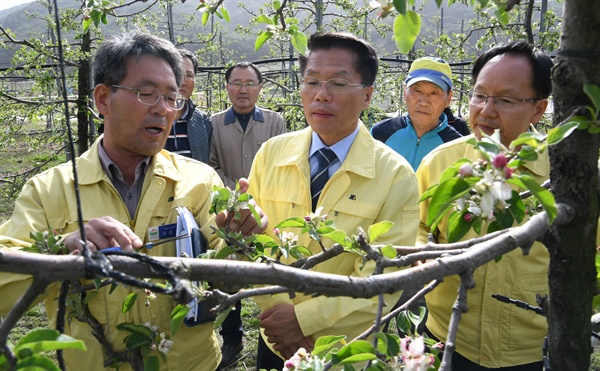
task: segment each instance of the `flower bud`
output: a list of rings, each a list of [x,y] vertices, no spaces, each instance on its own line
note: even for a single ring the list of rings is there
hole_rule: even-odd
[[[459,167],[459,175],[462,179],[463,178],[469,177],[473,175],[473,168],[471,164],[469,163],[465,163]]]
[[[496,155],[493,161],[493,166],[498,169],[502,169],[507,165],[508,161],[505,155],[501,153],[497,154],[499,155]]]

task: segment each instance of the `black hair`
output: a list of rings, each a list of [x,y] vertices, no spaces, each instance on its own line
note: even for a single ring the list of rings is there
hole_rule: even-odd
[[[484,53],[478,57],[474,64],[472,72],[472,79],[474,84],[476,83],[478,76],[485,64],[495,57],[500,55],[507,54],[517,56],[521,56],[527,59],[532,67],[533,75],[533,79],[530,84],[537,95],[536,98],[543,99],[548,98],[552,91],[551,70],[553,66],[552,59],[545,53],[535,48],[529,43],[522,40],[518,40],[494,47]]]
[[[262,84],[263,79],[262,74],[259,68],[254,64],[250,62],[238,62],[232,66],[227,69],[225,75],[226,82],[229,83],[229,80],[230,76],[234,69],[239,68],[249,68],[253,69],[256,74],[258,78],[258,84]]]
[[[129,58],[139,58],[143,56],[153,56],[161,59],[167,62],[172,68],[176,81],[177,87],[181,84],[185,71],[180,53],[170,41],[155,36],[138,30],[111,36],[101,43],[96,53],[94,61],[94,85],[98,84],[115,85],[120,83],[126,75],[126,63]]]
[[[182,49],[178,49],[179,52],[182,57],[182,58],[186,58],[190,59],[193,65],[193,70],[194,74],[197,74],[198,70],[198,62],[196,57],[194,53],[186,49],[180,48]]]
[[[355,55],[354,66],[355,70],[361,75],[361,83],[370,86],[374,84],[379,65],[379,60],[376,52],[370,44],[363,40],[349,33],[332,32],[330,33],[316,33],[310,36],[308,43],[308,48],[309,52],[305,55],[300,55],[299,60],[301,73],[304,75],[308,61],[311,52],[319,50],[340,49],[348,51]]]

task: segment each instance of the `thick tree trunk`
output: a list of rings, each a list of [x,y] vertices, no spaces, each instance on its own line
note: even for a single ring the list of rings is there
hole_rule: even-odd
[[[571,205],[576,211],[576,218],[571,224],[555,229],[546,242],[551,254],[549,274],[550,295],[548,319],[550,340],[549,353],[552,370],[588,370],[591,351],[590,341],[592,302],[596,284],[595,275],[596,230],[598,221],[598,170],[599,138],[586,131],[576,131],[565,141],[550,151],[552,167],[551,171],[552,189],[557,201]],[[600,24],[600,3],[596,0],[565,0],[561,45],[553,72],[554,94],[554,125],[558,125],[575,112],[584,116],[586,111],[582,107],[592,105],[583,91],[583,83],[591,83],[600,86],[600,38],[596,37]]]

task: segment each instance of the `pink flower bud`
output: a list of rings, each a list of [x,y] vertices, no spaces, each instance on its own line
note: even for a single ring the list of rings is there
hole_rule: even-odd
[[[281,234],[280,233],[280,229],[278,228],[273,228],[273,233],[277,235]]]
[[[310,222],[311,220],[310,216],[305,216],[304,219],[305,221]]]
[[[508,161],[505,155],[501,153],[497,154],[499,155],[496,155],[493,161],[493,166],[498,169],[502,169],[507,165]]]
[[[468,222],[472,221],[473,217],[473,214],[469,213],[466,213],[464,216],[464,220]]]
[[[471,164],[470,163],[466,163],[462,165],[461,165],[459,169],[459,176],[462,178],[469,177],[473,175],[473,168]]]
[[[511,178],[514,171],[514,170],[508,167],[503,168],[504,174],[505,179],[509,179]]]

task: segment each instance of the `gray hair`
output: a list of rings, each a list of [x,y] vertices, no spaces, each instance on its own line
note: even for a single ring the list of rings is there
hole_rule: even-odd
[[[94,61],[94,85],[100,84],[113,85],[119,84],[126,75],[126,63],[129,58],[139,58],[143,56],[151,56],[156,57],[165,61],[171,66],[175,77],[177,86],[181,84],[185,71],[182,58],[179,52],[173,44],[169,41],[141,31],[137,30],[136,31],[124,33],[117,35],[111,36],[101,43],[96,53]]]

